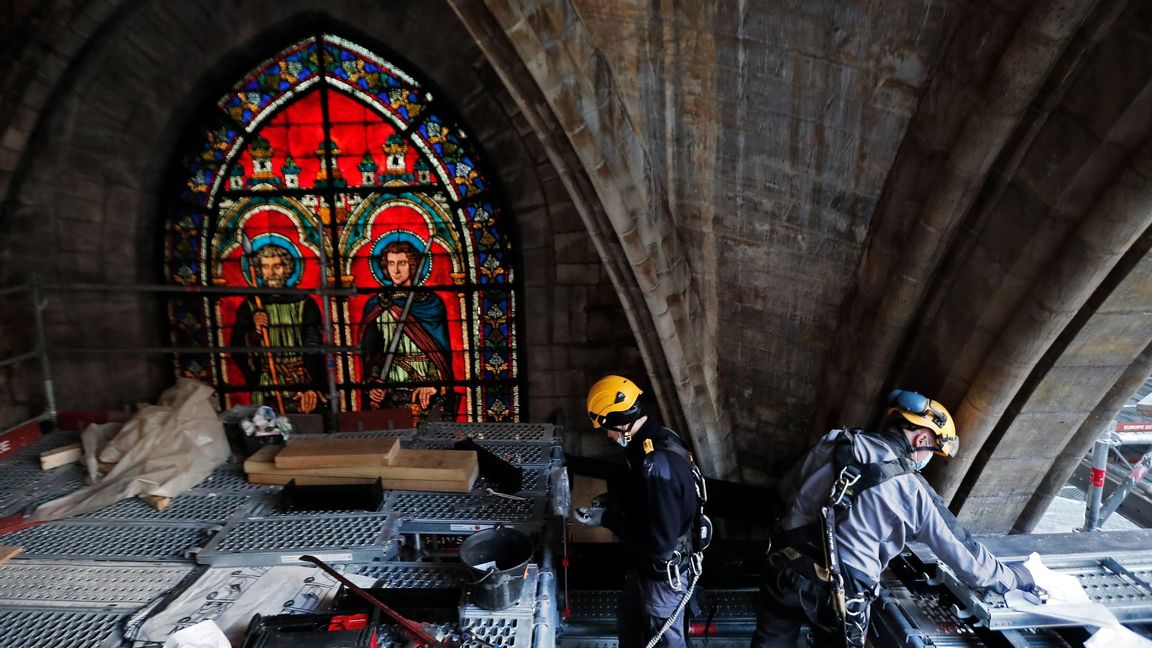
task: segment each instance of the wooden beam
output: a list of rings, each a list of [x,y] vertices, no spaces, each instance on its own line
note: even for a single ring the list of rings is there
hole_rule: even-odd
[[[382,466],[389,465],[399,449],[399,437],[378,437],[370,438],[302,439],[288,442],[274,457],[277,468],[315,468],[357,466]]]

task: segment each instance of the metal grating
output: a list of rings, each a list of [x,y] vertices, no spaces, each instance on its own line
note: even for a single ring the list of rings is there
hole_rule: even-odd
[[[702,604],[706,610],[715,609],[715,619],[755,619],[759,602],[759,595],[758,590],[749,589],[743,590],[730,590],[710,589],[702,592]]]
[[[313,554],[329,563],[368,562],[393,558],[398,550],[395,540],[397,520],[394,516],[379,514],[346,514],[338,515],[255,518],[229,522],[197,557],[197,562],[219,566],[253,566],[298,563],[300,554]]]
[[[395,428],[384,430],[369,430],[350,432],[340,432],[321,434],[298,434],[292,435],[291,439],[323,439],[344,438],[348,439],[353,438],[384,438],[399,437],[403,440],[415,437],[418,433],[416,429],[408,428]]]
[[[490,617],[481,619],[475,618],[466,618],[461,620],[461,628],[472,634],[465,634],[461,643],[461,648],[487,648],[494,645],[504,648],[529,648],[531,644],[533,627],[532,618],[510,618]]]
[[[541,523],[543,518],[544,498],[539,496],[529,496],[524,499],[514,499],[486,494],[460,494],[413,492],[397,492],[390,509],[404,517],[403,531],[425,530],[436,531],[474,531],[478,522],[516,524]],[[439,523],[438,528],[426,528],[428,524],[418,524],[431,521]]]
[[[25,503],[30,500],[29,495],[26,491],[10,490],[0,490],[0,515],[11,513],[23,507]]]
[[[246,475],[240,465],[225,464],[218,467],[207,477],[191,490],[208,490],[215,491],[238,490],[253,490],[268,489],[266,485],[248,483]]]
[[[600,636],[579,636],[567,635],[559,638],[556,644],[559,648],[618,648],[618,642],[616,637]],[[748,636],[741,637],[707,637],[707,648],[748,648],[749,640]],[[704,646],[704,639],[694,639],[692,646]]]
[[[158,560],[186,560],[189,552],[201,545],[209,530],[203,525],[181,524],[137,524],[122,522],[111,524],[70,520],[49,523],[0,536],[0,540],[5,544],[24,546],[23,558],[64,559],[92,559],[137,561]]]
[[[1080,557],[1071,559],[1051,558],[1045,564],[1054,571],[1075,576],[1093,602],[1102,604],[1122,622],[1141,622],[1152,621],[1152,562],[1137,559],[1125,564],[1111,558],[1095,558]],[[945,586],[978,618],[982,620],[993,630],[1061,625],[1043,617],[1010,609],[1005,602],[1003,596],[990,591],[975,591],[965,586],[949,568],[941,564],[939,570]]]
[[[162,511],[158,511],[149,504],[138,498],[130,498],[84,517],[90,519],[194,521],[223,523],[249,504],[250,495],[244,494],[193,494],[185,493],[173,499],[170,505]]]
[[[60,603],[75,607],[78,603],[91,607],[139,607],[173,588],[195,568],[191,565],[127,563],[113,564],[16,560],[8,563],[0,571],[0,605],[8,607],[29,606],[45,607]]]
[[[9,648],[99,648],[113,644],[112,640],[119,635],[119,628],[125,617],[120,613],[69,611],[0,610],[0,647]]]
[[[388,588],[435,588],[460,586],[468,574],[464,564],[440,564],[391,562],[389,563],[376,563],[351,567],[350,572],[378,579],[375,587]]]
[[[45,473],[39,466],[19,461],[5,461],[3,469],[0,473],[0,489],[19,490],[31,490],[44,477]]]
[[[40,488],[46,488],[69,492],[76,490],[88,484],[88,474],[86,468],[77,463],[73,463],[58,467],[44,472],[45,477],[40,481]]]
[[[549,442],[553,441],[554,426],[550,424],[518,423],[458,423],[436,422],[427,424],[417,435],[418,439],[427,441],[440,440],[449,440],[454,441],[466,438],[472,438],[478,442],[482,440],[499,441],[520,441]]]
[[[567,604],[573,618],[583,619],[615,619],[617,605],[619,597],[619,590],[573,590],[568,593],[569,599]]]

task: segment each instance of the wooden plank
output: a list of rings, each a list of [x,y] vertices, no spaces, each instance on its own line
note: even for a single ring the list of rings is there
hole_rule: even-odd
[[[289,442],[275,457],[275,462],[278,468],[316,468],[358,466],[381,466],[388,465],[399,449],[399,439],[394,437],[370,438],[302,439]]]
[[[144,494],[137,496],[158,511],[164,511],[171,503],[172,499],[169,497]]]
[[[473,479],[479,469],[476,452],[452,450],[420,450],[398,449],[391,465],[377,466],[348,466],[313,468],[284,468],[275,461],[278,454],[283,452],[282,446],[265,446],[243,463],[247,473],[274,474],[289,472],[294,475],[376,478],[403,480],[419,480],[457,482]]]
[[[273,473],[248,472],[248,482],[255,484],[286,484],[293,479],[300,486],[319,485],[370,485],[376,482],[376,478],[311,475],[295,475],[290,471],[280,471]],[[421,480],[381,479],[383,488],[389,490],[398,490],[467,493],[471,490],[478,473],[477,467],[477,474],[473,474],[469,479],[457,481],[443,480]]]
[[[19,546],[0,545],[0,565],[1,565],[7,562],[11,559],[24,551],[23,547]]]
[[[66,445],[50,450],[44,452],[40,454],[40,465],[43,470],[47,470],[67,464],[76,462],[81,460],[83,454],[81,444],[76,443]]]

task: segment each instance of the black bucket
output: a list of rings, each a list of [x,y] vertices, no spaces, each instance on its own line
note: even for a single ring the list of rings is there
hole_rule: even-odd
[[[533,557],[534,549],[530,538],[519,531],[501,526],[497,526],[471,535],[460,546],[460,556],[471,572],[473,580],[467,584],[472,602],[479,607],[489,610],[501,610],[511,606],[519,601],[529,569],[528,564]]]

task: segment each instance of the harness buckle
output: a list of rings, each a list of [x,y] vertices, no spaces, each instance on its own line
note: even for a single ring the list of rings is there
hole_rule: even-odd
[[[679,551],[674,551],[672,560],[665,561],[665,569],[667,581],[673,591],[679,592],[683,586],[681,578],[680,565],[682,557]]]
[[[838,506],[846,495],[847,491],[861,479],[862,473],[850,470],[850,466],[845,466],[840,472],[837,480],[834,484],[830,497],[831,506]]]
[[[690,567],[694,576],[698,577],[702,574],[703,552],[697,552],[690,555]]]

